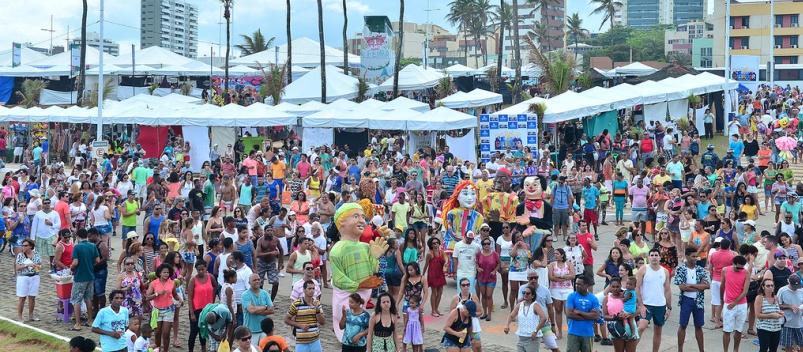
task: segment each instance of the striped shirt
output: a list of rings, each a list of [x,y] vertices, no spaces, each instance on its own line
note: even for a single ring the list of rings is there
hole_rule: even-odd
[[[307,324],[309,325],[309,329],[305,330],[296,329],[296,344],[304,344],[313,342],[319,339],[319,333],[318,322],[316,314],[319,313],[323,313],[322,307],[320,305],[316,311],[312,305],[307,304],[302,298],[293,302],[290,307],[288,314],[294,317],[295,322],[302,325]]]

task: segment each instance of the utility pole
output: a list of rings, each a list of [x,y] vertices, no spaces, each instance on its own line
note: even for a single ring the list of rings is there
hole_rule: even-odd
[[[104,0],[100,0],[100,31],[99,35],[100,39],[99,48],[99,63],[98,86],[97,92],[98,96],[98,103],[97,107],[98,111],[98,123],[96,135],[96,141],[103,141],[103,93],[104,79],[103,70],[104,42]]]
[[[429,46],[428,44],[430,39],[429,36],[430,24],[429,15],[431,11],[438,11],[441,9],[430,9],[430,0],[427,0],[427,8],[423,11],[426,11],[427,16],[426,17],[425,31],[424,54],[423,52],[424,60],[424,69],[426,70],[428,66],[428,56]]]
[[[774,10],[774,6],[775,0],[770,0],[770,44],[769,59],[768,63],[766,67],[766,71],[767,81],[769,81],[770,87],[771,89],[774,88],[774,70],[775,66],[774,55],[775,42],[774,37],[774,29],[776,25],[775,18]]]
[[[51,29],[40,29],[43,31],[50,32],[50,44],[48,52],[48,55],[52,56],[53,44],[53,34],[55,31],[53,28],[53,15],[51,15],[50,28]]]
[[[730,41],[730,32],[731,24],[730,26],[731,12],[731,1],[727,0],[726,3],[725,30],[725,73],[724,78],[725,86],[723,87],[724,95],[724,116],[725,130],[724,134],[728,136],[728,130],[727,125],[729,121],[732,108],[731,103],[730,88],[729,83],[731,75]]]

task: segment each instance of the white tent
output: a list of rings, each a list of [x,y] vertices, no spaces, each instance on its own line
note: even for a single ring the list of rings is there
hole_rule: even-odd
[[[332,108],[309,115],[302,118],[302,126],[306,128],[311,127],[336,128],[367,128],[369,118],[366,116],[358,116],[350,111],[336,108]]]
[[[230,76],[235,76],[256,75],[261,75],[260,71],[256,69],[253,69],[244,65],[236,65],[238,66],[231,67],[229,68],[229,72]]]
[[[426,112],[430,110],[429,104],[417,101],[401,96],[389,102],[385,103],[386,104],[380,108],[383,110],[392,110],[406,108],[414,110],[421,112]]]
[[[688,97],[688,94],[683,87],[673,86],[666,85],[655,81],[646,81],[634,86],[634,89],[643,95],[643,104],[649,104],[684,99]]]
[[[260,103],[255,103],[245,108],[251,113],[240,117],[240,119],[248,119],[253,118],[262,120],[255,126],[285,126],[296,125],[298,121],[296,116],[281,111],[272,106]]]
[[[142,65],[149,66],[153,68],[159,68],[168,66],[189,64],[197,60],[195,60],[179,55],[167,49],[156,46],[146,48],[134,51],[134,61],[136,65]],[[108,60],[104,59],[104,64],[111,64],[123,67],[132,67],[132,56],[130,52],[117,57],[113,57]]]
[[[596,99],[609,100],[611,105],[609,110],[616,110],[620,109],[631,108],[642,103],[644,97],[635,86],[625,83],[608,88],[595,87],[579,93],[584,97],[588,96]]]
[[[42,77],[47,75],[43,70],[27,65],[21,65],[13,68],[9,66],[4,67],[0,67],[0,76],[11,77]]]
[[[649,66],[643,64],[639,62],[635,62],[621,67],[616,68],[612,71],[617,75],[632,75],[639,76],[648,75],[658,71],[658,70]]]
[[[71,65],[72,61],[72,55],[70,50],[37,60],[29,64],[32,66],[42,68],[46,68],[59,65]],[[91,67],[99,64],[100,56],[100,51],[94,47],[87,46],[86,51],[86,64]],[[104,59],[104,64],[115,56],[105,53],[103,57]]]
[[[204,63],[198,62],[200,65],[189,63],[191,64],[179,65],[172,65],[163,67],[150,71],[153,75],[176,76],[196,76],[223,75],[224,71],[221,69]],[[142,67],[139,64],[138,67]]]
[[[416,116],[411,117],[408,121],[407,126],[407,130],[449,130],[469,128],[474,128],[478,126],[478,121],[476,117],[454,110],[444,107],[439,107]]]
[[[103,70],[104,75],[112,75],[125,74],[126,70],[130,75],[131,71],[131,68],[123,68],[115,65],[107,64],[104,61]],[[86,70],[86,75],[99,75],[100,67],[98,66]]]
[[[364,100],[360,103],[358,103],[362,106],[367,106],[382,109],[385,105],[387,103],[380,101],[376,100],[372,98]]]
[[[20,65],[27,65],[43,59],[48,58],[48,56],[27,47],[22,47],[20,54]],[[0,67],[5,66],[12,66],[12,60],[13,50],[9,49],[10,50],[3,50],[0,54]]]
[[[444,75],[434,69],[430,68],[426,70],[414,64],[409,64],[399,72],[398,85],[398,90],[416,90],[434,87],[438,84],[440,79],[444,77]],[[388,91],[393,89],[393,82],[394,78],[390,77],[378,87],[381,90]]]
[[[306,37],[302,37],[292,41],[292,60],[291,64],[303,67],[311,68],[320,66],[320,48],[318,42]],[[283,65],[287,60],[287,43],[274,48],[270,48],[264,51],[228,61],[232,65],[245,65],[251,67],[257,67],[257,62],[263,66],[271,63],[275,63],[278,54],[278,64]],[[343,64],[343,51],[329,46],[325,46],[325,64],[337,66]],[[348,63],[351,68],[360,68],[360,57],[352,54],[348,54]]]
[[[529,110],[530,104],[542,103],[546,103],[548,100],[538,97],[535,97],[509,107],[493,113],[494,116],[502,114],[505,114],[509,116],[515,116],[519,114],[527,114]]]
[[[313,100],[307,102],[300,105],[295,106],[285,111],[285,112],[299,116],[303,117],[315,113],[329,109],[329,106],[318,101]],[[284,102],[285,105],[290,103]]]
[[[292,83],[285,87],[285,93],[282,100],[291,103],[302,103],[310,101],[321,101],[321,69],[317,67],[311,71]],[[358,91],[357,89],[358,79],[343,74],[341,69],[331,66],[327,66],[326,73],[326,88],[327,102],[332,102],[338,99],[352,99],[357,97]],[[372,90],[376,91],[373,85],[373,89],[369,90],[368,95],[372,94]]]
[[[408,130],[408,121],[422,114],[421,112],[409,109],[395,109],[376,116],[371,116],[369,120],[369,128],[373,129],[394,130]]]
[[[42,69],[44,76],[66,76],[71,75],[72,71],[72,66],[66,64],[62,65],[58,65],[47,68]]]
[[[299,107],[299,105],[289,103],[282,101],[278,104],[271,107],[281,111],[286,112],[287,112],[295,108]]]
[[[493,67],[495,70],[496,68],[496,63],[492,63],[492,64],[487,65],[472,71],[472,75],[485,75],[489,69]],[[506,66],[502,66],[502,75],[503,77],[508,76],[514,76],[516,71]]]
[[[458,64],[456,64],[446,68],[445,67],[445,71],[449,74],[454,77],[466,76],[470,76],[474,70],[473,68],[464,65]]]
[[[335,108],[347,110],[353,110],[359,106],[359,104],[349,100],[345,99],[338,99],[328,105],[332,108]]]
[[[503,102],[503,98],[501,94],[490,92],[478,88],[468,93],[463,92],[459,92],[440,100],[440,103],[449,108],[466,108],[483,106],[501,103]]]
[[[609,111],[609,103],[604,100],[588,96],[585,97],[578,93],[568,91],[547,100],[547,110],[544,115],[543,122],[550,123],[571,120],[587,116],[591,116],[601,112]]]
[[[531,80],[534,79],[538,79],[541,74],[542,74],[542,70],[540,67],[533,63],[527,63],[521,67],[521,75],[524,76],[529,76]]]

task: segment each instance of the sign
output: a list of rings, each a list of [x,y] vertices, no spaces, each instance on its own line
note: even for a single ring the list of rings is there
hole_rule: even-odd
[[[12,67],[17,67],[21,65],[21,51],[22,47],[20,43],[12,43]]]
[[[392,47],[393,37],[394,36],[390,21],[387,16],[365,16],[365,22],[363,32],[362,47],[360,51],[361,62],[360,63],[360,75],[364,77],[368,83],[377,84],[381,84],[394,74],[395,53]]]
[[[519,114],[515,116],[511,116],[504,114],[495,115],[493,116],[485,114],[480,115],[480,159],[484,162],[489,162],[491,155],[498,151],[505,152],[508,147],[515,151],[520,146],[528,146],[535,157],[538,147],[538,134],[537,117],[533,115]]]
[[[753,92],[757,92],[758,85],[760,56],[733,55],[731,58],[731,78],[743,85]]]
[[[71,61],[71,75],[74,76],[78,74],[80,70],[80,47],[78,43],[74,43],[70,45]]]
[[[105,155],[107,155],[109,147],[109,145],[108,141],[94,141],[92,145],[93,158],[98,159],[103,159]]]

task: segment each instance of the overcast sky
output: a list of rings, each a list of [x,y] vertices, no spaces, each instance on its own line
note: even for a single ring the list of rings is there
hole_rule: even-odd
[[[0,34],[0,52],[10,51],[13,42],[30,42],[39,47],[47,48],[50,44],[50,32],[42,30],[50,28],[50,16],[53,15],[54,45],[66,45],[68,27],[72,37],[79,37],[82,9],[82,0],[42,0],[30,1],[5,1],[3,30]],[[232,33],[232,45],[241,44],[240,34],[250,34],[259,28],[267,38],[276,37],[275,45],[286,43],[285,19],[286,13],[286,0],[235,0]],[[105,2],[105,19],[104,36],[120,43],[120,53],[128,53],[133,43],[139,50],[140,0],[110,0]],[[225,45],[225,25],[221,25],[222,20],[220,0],[189,0],[199,6],[199,56],[208,55],[212,47],[218,57],[218,43]],[[346,0],[349,14],[349,37],[362,30],[363,22],[362,17],[366,15],[386,15],[393,21],[398,20],[399,2],[378,0]],[[444,18],[447,14],[449,0],[406,0],[405,21],[421,23],[426,23],[428,12],[430,22],[454,31]],[[317,0],[292,0],[292,38],[304,36],[317,40]],[[334,47],[340,47],[342,26],[342,0],[323,0],[324,8],[325,42]],[[567,15],[577,11],[585,21],[584,25],[592,32],[598,32],[601,16],[588,16],[593,7],[584,0],[568,0]],[[89,0],[88,31],[99,31],[100,0]]]

